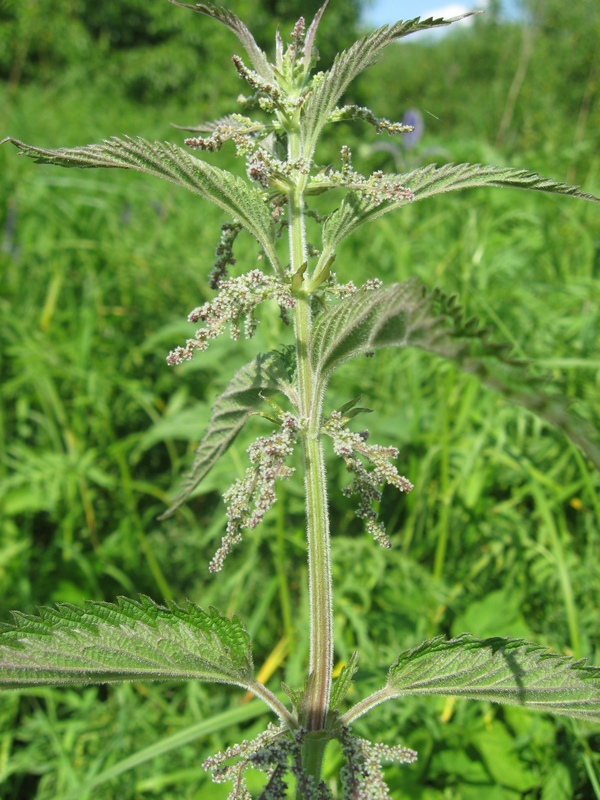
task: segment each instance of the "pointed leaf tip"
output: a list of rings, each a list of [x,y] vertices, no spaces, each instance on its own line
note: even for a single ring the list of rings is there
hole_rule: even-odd
[[[267,80],[274,80],[273,72],[265,54],[259,47],[251,33],[244,23],[229,9],[209,3],[199,2],[191,5],[175,0],[168,0],[174,5],[203,14],[219,21],[231,30],[238,38],[244,47],[256,72]]]

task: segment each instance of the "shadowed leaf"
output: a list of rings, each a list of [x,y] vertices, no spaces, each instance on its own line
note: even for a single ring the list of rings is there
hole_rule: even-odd
[[[353,677],[358,669],[359,653],[356,649],[350,657],[348,661],[343,667],[338,677],[332,686],[332,690],[330,702],[330,707],[333,711],[338,709],[353,685]]]
[[[460,369],[478,376],[480,380],[512,401],[525,407],[565,433],[590,459],[600,470],[600,449],[594,429],[569,410],[570,400],[555,392],[551,378],[534,376],[526,363],[509,358],[511,345],[490,341],[488,329],[479,329],[475,319],[465,320],[462,310],[455,299],[438,290],[429,293],[417,279],[411,279],[401,284],[393,284],[372,291],[361,290],[321,314],[316,320],[311,341],[311,356],[314,373],[319,383],[319,391],[323,391],[332,371],[351,358],[366,354],[382,347],[417,347],[456,362]]]
[[[262,404],[263,398],[279,391],[285,393],[290,392],[286,363],[280,353],[272,352],[265,355],[259,355],[249,363],[236,372],[226,389],[215,401],[208,428],[196,452],[191,471],[186,480],[183,488],[167,511],[163,513],[159,519],[164,519],[172,515],[188,498],[218,460],[233,442],[251,414]]]
[[[585,662],[550,653],[543,647],[520,640],[504,638],[477,639],[468,634],[463,634],[451,640],[437,637],[424,643],[415,649],[401,654],[389,671],[386,690],[388,698],[412,695],[450,695],[505,704],[524,706],[531,709],[600,723],[600,668],[586,665]]]

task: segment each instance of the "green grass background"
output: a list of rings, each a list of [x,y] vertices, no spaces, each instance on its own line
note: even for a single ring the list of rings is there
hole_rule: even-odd
[[[245,446],[270,428],[256,418],[206,480],[203,491],[172,519],[158,522],[209,418],[211,404],[235,370],[255,354],[291,340],[273,308],[264,308],[256,339],[234,343],[224,338],[187,366],[167,369],[164,355],[190,333],[186,313],[211,295],[206,283],[223,217],[206,204],[166,184],[135,175],[38,168],[6,146],[0,149],[0,619],[8,621],[10,608],[33,613],[37,605],[146,593],[158,601],[185,598],[241,615],[254,638],[256,665],[275,664],[269,685],[302,685],[307,663],[307,602],[301,475],[282,487],[281,499],[260,529],[248,534],[216,578],[206,568],[224,530],[223,492],[246,467]],[[411,351],[379,353],[373,360],[348,363],[332,381],[327,410],[359,394],[374,413],[358,420],[376,442],[400,447],[399,467],[417,487],[408,497],[385,491],[381,507],[394,548],[384,552],[365,536],[340,488],[347,480],[343,467],[330,458],[337,666],[359,647],[362,663],[350,701],[381,685],[395,654],[439,633],[519,636],[600,665],[600,480],[584,457],[560,434],[442,361]],[[340,279],[396,281],[417,274],[430,286],[457,293],[465,308],[565,386],[577,410],[594,420],[600,414],[600,215],[592,203],[492,188],[452,195],[410,207],[359,232],[343,245],[335,266]],[[582,81],[563,86],[566,67],[575,68],[574,41],[537,32],[512,112],[510,95],[525,44],[519,27],[487,25],[434,46],[410,43],[392,51],[352,89],[353,98],[394,119],[412,105],[425,113],[426,137],[413,152],[379,153],[369,131],[340,126],[323,146],[322,160],[333,162],[342,140],[352,144],[357,165],[365,169],[461,160],[525,166],[600,194],[598,71],[590,54],[581,69]],[[229,788],[212,785],[199,766],[205,757],[264,728],[269,715],[234,691],[201,685],[136,685],[6,693],[0,699],[0,798],[41,800],[226,798]],[[387,770],[393,798],[567,800],[600,797],[599,728],[474,702],[416,699],[384,705],[356,724],[356,732],[387,743],[401,742],[420,751],[417,765]],[[207,100],[170,91],[149,106],[98,73],[77,81],[77,66],[27,81],[0,85],[0,132],[43,146],[76,145],[123,133],[180,141],[168,122],[193,123],[215,114]],[[252,267],[257,249],[246,239],[238,248],[240,270]],[[333,788],[341,756],[332,746],[324,768]],[[232,109],[239,86],[229,81]]]

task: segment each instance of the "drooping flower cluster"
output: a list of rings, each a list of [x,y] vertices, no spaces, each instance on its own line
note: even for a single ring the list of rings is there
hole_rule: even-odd
[[[250,800],[251,796],[246,785],[245,774],[248,769],[254,768],[268,774],[268,783],[260,797],[266,800],[283,800],[287,797],[288,785],[284,778],[289,770],[295,777],[297,795],[307,800],[332,800],[332,793],[322,781],[317,785],[311,776],[306,775],[302,767],[302,745],[307,732],[303,728],[293,732],[271,724],[252,741],[244,741],[206,759],[202,768],[211,773],[214,784],[229,781],[234,785],[227,800]],[[370,742],[353,735],[349,728],[342,726],[337,734],[346,762],[340,773],[342,800],[388,800],[390,796],[384,777],[381,764],[385,762],[411,764],[417,760],[417,752],[400,745],[392,746]]]
[[[367,433],[356,433],[347,428],[341,412],[335,410],[325,422],[323,430],[332,439],[334,452],[343,458],[349,471],[354,475],[353,481],[341,491],[347,496],[358,495],[357,517],[365,520],[367,530],[379,544],[387,548],[391,548],[391,543],[386,533],[384,524],[378,520],[378,515],[372,505],[381,499],[381,486],[387,483],[404,492],[410,492],[414,486],[408,479],[400,475],[391,460],[398,457],[398,450],[394,447],[367,444]],[[359,456],[365,459],[373,465],[372,471],[366,469]]]
[[[209,285],[211,289],[218,290],[222,282],[227,278],[228,270],[228,266],[232,266],[236,263],[236,259],[233,254],[233,245],[237,236],[242,229],[242,225],[236,222],[224,223],[221,227],[221,235],[219,243],[216,249],[214,265],[209,276]]]
[[[220,150],[224,143],[230,139],[237,139],[241,137],[257,137],[264,136],[268,130],[272,129],[272,125],[266,125],[265,123],[253,120],[240,114],[231,114],[213,122],[208,122],[196,127],[185,129],[194,132],[210,133],[209,137],[189,137],[184,140],[187,146],[209,152],[214,152]]]
[[[339,738],[340,743],[344,752],[346,763],[340,774],[343,789],[342,800],[388,800],[391,796],[389,792],[381,766],[381,762],[393,762],[403,764],[414,763],[417,759],[416,752],[400,745],[390,746],[379,743],[373,743],[352,735],[349,728],[342,727]]]
[[[228,519],[225,535],[222,539],[220,547],[211,561],[209,568],[211,572],[219,571],[232,548],[241,541],[241,529],[246,528],[253,529],[258,525],[276,500],[275,480],[289,478],[295,470],[285,464],[286,459],[291,455],[299,433],[299,422],[292,414],[284,413],[281,419],[281,428],[267,437],[259,437],[247,450],[252,466],[247,469],[243,478],[237,481],[233,485],[224,495]]]
[[[245,772],[249,769],[257,769],[268,774],[268,782],[261,795],[264,800],[284,800],[288,795],[288,785],[284,778],[289,771],[295,776],[297,794],[306,800],[331,800],[332,795],[322,781],[317,785],[314,779],[306,774],[302,768],[302,744],[307,731],[300,729],[292,732],[269,723],[268,729],[251,741],[245,741],[207,759],[203,762],[203,768],[212,773],[212,779],[214,783],[232,782],[234,788],[228,796],[228,800],[252,800],[246,785]]]
[[[229,324],[232,339],[237,340],[241,332],[241,321],[244,320],[244,334],[248,339],[254,334],[257,322],[253,312],[260,303],[268,299],[274,299],[283,310],[292,309],[296,304],[289,289],[274,276],[268,276],[256,269],[244,275],[236,278],[220,281],[219,286],[220,291],[216,298],[194,309],[187,317],[190,322],[202,321],[206,325],[197,331],[194,339],[188,339],[184,347],[177,347],[167,356],[167,364],[176,365],[192,358],[194,352],[206,350],[209,340],[216,338]]]

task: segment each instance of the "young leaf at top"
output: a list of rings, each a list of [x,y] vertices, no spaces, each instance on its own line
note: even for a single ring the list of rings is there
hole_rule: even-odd
[[[305,156],[312,156],[321,131],[342,95],[352,80],[374,62],[383,49],[396,40],[419,31],[445,26],[479,12],[472,11],[450,19],[434,18],[423,20],[417,18],[407,21],[401,21],[390,26],[386,25],[356,41],[349,49],[338,54],[330,70],[316,76],[313,90],[305,105],[302,120],[302,133],[305,145]]]
[[[314,325],[310,348],[313,370],[319,391],[323,391],[332,372],[349,359],[385,347],[418,347],[455,362],[460,369],[476,375],[483,383],[502,394],[511,401],[523,406],[565,433],[592,461],[600,470],[600,448],[593,428],[570,411],[570,399],[547,391],[548,378],[531,375],[525,363],[508,358],[511,345],[489,341],[489,330],[478,329],[476,320],[465,320],[462,311],[453,298],[438,290],[429,293],[417,278],[399,284],[393,284],[374,290],[361,290],[320,314]]]
[[[137,601],[119,597],[118,604],[86,601],[84,609],[67,604],[41,609],[37,617],[13,611],[14,625],[0,624],[0,688],[6,689],[30,686],[102,683],[136,680],[196,680],[233,684],[247,688],[253,684],[253,667],[250,637],[237,618],[228,618],[211,608],[207,613],[189,601],[183,608],[171,603],[166,609],[143,596]]]
[[[233,442],[251,414],[261,405],[263,398],[277,392],[281,392],[289,396],[292,391],[288,375],[288,368],[283,356],[274,350],[266,355],[259,355],[249,363],[236,372],[225,390],[215,401],[208,428],[196,452],[191,471],[186,480],[184,486],[167,511],[158,518],[164,519],[172,515],[189,497],[194,490]]]
[[[306,33],[304,48],[304,67],[305,73],[308,73],[312,62],[314,42],[316,35],[322,16],[326,9],[328,4],[328,0],[326,0],[315,15]]]
[[[244,47],[256,72],[266,80],[273,81],[274,75],[265,53],[259,48],[254,38],[244,23],[231,11],[223,7],[201,2],[191,5],[183,3],[178,0],[168,0],[174,5],[200,13],[213,18],[219,21],[234,32]]]
[[[324,247],[322,260],[326,258],[348,234],[366,222],[373,220],[389,212],[413,202],[451,191],[488,186],[526,189],[568,196],[595,202],[600,202],[594,195],[581,191],[579,187],[555,181],[523,169],[464,163],[463,164],[429,165],[404,174],[385,174],[383,181],[386,185],[400,185],[411,191],[410,195],[402,196],[376,204],[368,197],[352,191],[343,199],[338,210],[333,213],[324,225],[323,238]],[[322,180],[317,184],[322,188],[324,184]]]
[[[600,667],[587,666],[584,662],[551,653],[541,646],[515,639],[503,638],[476,639],[469,634],[463,634],[449,641],[441,636],[425,642],[415,649],[402,653],[389,670],[387,684],[384,689],[358,704],[342,717],[342,723],[353,720],[375,705],[386,700],[411,695],[447,695],[504,704],[524,706],[530,709],[600,723]]]
[[[3,140],[0,144],[10,140],[24,155],[32,158],[38,163],[68,167],[89,168],[102,167],[134,170],[165,179],[189,190],[216,204],[240,222],[259,241],[276,272],[282,272],[275,248],[275,235],[273,222],[261,193],[249,185],[242,179],[196,158],[183,149],[171,143],[150,142],[141,138],[114,137],[100,144],[71,148],[45,149],[29,145],[12,138]]]

